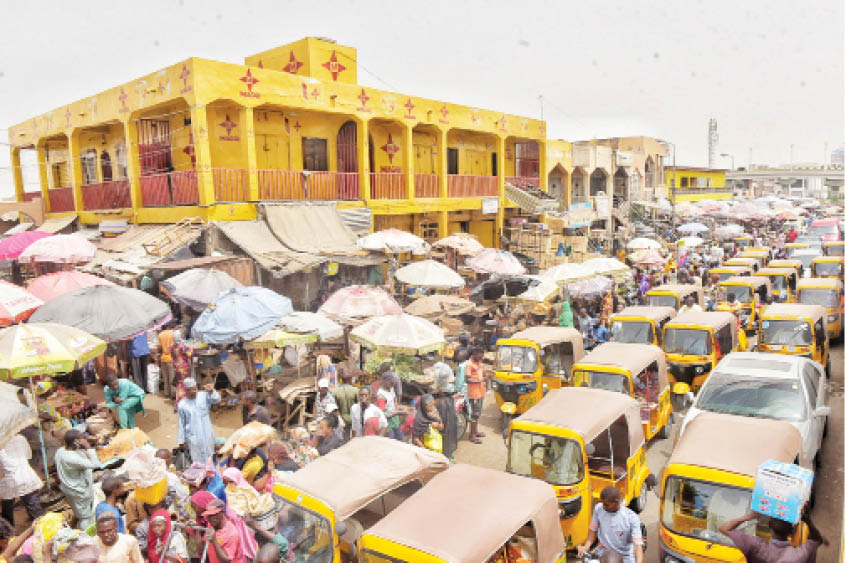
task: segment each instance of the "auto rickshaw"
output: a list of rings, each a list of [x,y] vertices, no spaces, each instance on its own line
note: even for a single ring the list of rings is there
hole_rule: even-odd
[[[845,241],[824,241],[822,245],[823,254],[826,256],[845,256]]]
[[[801,449],[801,435],[793,425],[786,421],[706,412],[699,415],[686,426],[662,474],[660,486],[659,561],[741,562],[746,560],[729,538],[718,531],[719,525],[748,513],[751,508],[751,499],[758,467],[765,461],[772,460],[795,464]],[[767,517],[759,516],[742,527],[743,532],[767,540],[771,538]],[[792,541],[797,546],[804,542],[807,534],[806,524],[800,523]]]
[[[672,307],[628,306],[620,312],[610,317],[610,341],[628,343],[660,345],[662,337],[662,330],[665,323],[675,317],[677,311]]]
[[[645,300],[645,306],[658,307],[667,306],[675,308],[676,312],[683,305],[687,297],[692,295],[700,306],[704,307],[703,288],[700,286],[689,284],[666,284],[651,289],[646,293]]]
[[[754,249],[747,249],[741,253],[739,257],[744,258],[748,257],[753,258],[759,258],[761,262],[761,267],[765,267],[768,263],[771,257],[770,251],[767,249],[752,248]]]
[[[366,436],[353,439],[344,445],[316,459],[275,485],[273,491],[283,505],[278,518],[290,532],[286,536],[297,560],[336,562],[352,560],[355,556],[355,547],[364,530],[370,527],[418,490],[434,476],[450,467],[449,460],[442,454],[389,438],[377,436]]]
[[[753,244],[753,239],[750,234],[742,233],[733,239],[734,244],[736,245],[737,249],[741,251],[752,246]]]
[[[733,351],[740,350],[736,317],[732,314],[727,312],[688,312],[677,316],[664,327],[663,347],[668,367],[668,378],[672,386],[673,395],[683,396],[691,390],[697,391],[724,356]]]
[[[560,523],[568,548],[574,548],[586,541],[594,507],[603,488],[612,484],[620,491],[622,502],[638,512],[645,508],[648,490],[655,482],[647,464],[645,452],[645,441],[640,423],[640,408],[635,400],[622,394],[595,389],[573,387],[551,391],[542,401],[513,421],[509,432],[507,472],[543,480],[552,485],[560,508]]]
[[[758,339],[758,351],[805,356],[825,366],[828,376],[830,376],[829,336],[826,310],[820,305],[793,304],[777,304],[766,307],[762,313],[760,321],[761,330]]]
[[[457,464],[436,476],[422,489],[365,532],[361,538],[358,561],[362,563],[425,563],[482,562],[513,563],[529,561],[562,563],[566,561],[565,544],[558,514],[559,508],[554,489],[541,481],[499,471],[466,464]],[[494,513],[496,518],[479,518]]]
[[[803,249],[807,249],[811,247],[808,243],[798,242],[793,242],[789,243],[785,243],[784,247],[786,251],[786,257],[791,258],[795,251]]]
[[[707,283],[718,275],[718,281],[725,281],[735,276],[748,276],[753,275],[753,271],[750,267],[742,266],[717,266],[706,271],[707,278],[704,283]]]
[[[497,360],[492,385],[497,405],[503,414],[505,432],[512,416],[523,413],[539,401],[547,390],[559,388],[566,384],[570,378],[572,365],[583,357],[584,353],[582,337],[579,331],[572,328],[537,326],[515,333],[509,338],[497,340],[496,353]]]
[[[843,281],[831,278],[810,278],[799,280],[797,288],[797,302],[801,304],[822,306],[826,309],[830,339],[841,338],[843,334]]]
[[[810,268],[810,277],[817,278],[827,278],[842,279],[845,272],[845,258],[838,256],[820,256],[813,259]]]
[[[803,277],[803,272],[804,268],[803,264],[800,260],[792,259],[777,259],[770,261],[768,267],[777,268],[791,268],[795,269],[797,273],[799,278]]]
[[[672,403],[667,375],[665,354],[659,347],[652,345],[609,342],[597,346],[573,366],[572,383],[574,387],[587,387],[622,393],[636,399],[640,405],[643,433],[648,441],[656,435],[661,438],[668,438],[671,433],[672,417]]]
[[[768,277],[772,284],[772,291],[775,301],[793,303],[796,299],[796,290],[798,279],[798,273],[795,268],[786,268],[766,267],[757,272],[756,276],[761,276]]]
[[[751,268],[753,272],[757,272],[762,266],[762,260],[758,257],[736,257],[726,260],[722,265],[729,266],[743,266]]]
[[[736,277],[718,284],[717,303],[716,311],[734,312],[741,308],[740,316],[744,331],[751,333],[756,332],[756,325],[759,315],[759,309],[765,305],[768,296],[772,291],[772,283],[768,277],[754,275],[747,277]],[[732,303],[729,299],[731,294],[735,299]]]

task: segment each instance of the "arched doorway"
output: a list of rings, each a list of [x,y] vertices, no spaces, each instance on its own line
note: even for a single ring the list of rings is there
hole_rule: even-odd
[[[590,195],[593,196],[599,195],[599,192],[603,192],[606,196],[607,192],[607,174],[602,168],[596,168],[590,176]]]
[[[549,172],[548,181],[548,191],[549,195],[555,198],[564,206],[569,198],[567,194],[568,180],[569,173],[560,165],[556,165],[554,169]]]
[[[619,167],[614,174],[614,201],[629,201],[629,177],[624,168]]]
[[[586,175],[584,170],[580,167],[576,167],[571,174],[571,181],[572,185],[571,190],[572,195],[571,195],[573,203],[581,203],[586,202],[587,198],[586,185]]]
[[[359,197],[358,157],[357,152],[357,123],[351,120],[343,124],[339,130],[337,137],[337,171],[339,172],[338,195],[341,199],[354,199]]]
[[[109,153],[103,150],[100,156],[100,163],[102,178],[102,182],[110,182],[113,178],[111,159]]]
[[[644,167],[645,175],[645,188],[654,188],[654,162],[651,156],[647,156]]]

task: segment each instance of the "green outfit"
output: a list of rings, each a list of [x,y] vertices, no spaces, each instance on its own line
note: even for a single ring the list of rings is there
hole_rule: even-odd
[[[135,415],[139,412],[145,413],[143,403],[145,392],[141,387],[127,379],[118,379],[118,390],[114,392],[109,385],[105,387],[105,392],[106,406],[110,409],[116,409],[118,416],[120,428],[135,428]],[[114,400],[115,397],[120,397],[123,401],[117,404]]]
[[[565,327],[574,328],[574,319],[570,303],[567,301],[563,301],[561,308],[561,314],[559,320],[559,327]]]
[[[334,394],[339,413],[343,421],[347,428],[351,428],[351,419],[350,414],[351,406],[359,401],[359,391],[358,387],[343,382],[334,389]]]

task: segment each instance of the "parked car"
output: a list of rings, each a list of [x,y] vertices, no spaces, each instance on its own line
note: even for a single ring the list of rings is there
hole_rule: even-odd
[[[799,457],[799,464],[811,470],[817,463],[830,409],[828,405],[827,380],[824,367],[808,358],[757,352],[734,352],[725,357],[704,383],[684,418],[681,428],[681,435],[689,423],[703,412],[710,412],[787,421],[797,428],[801,435],[803,444]]]

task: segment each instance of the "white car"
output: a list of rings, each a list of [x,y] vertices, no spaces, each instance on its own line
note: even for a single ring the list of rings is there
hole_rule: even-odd
[[[682,434],[687,424],[702,412],[707,411],[743,416],[777,419],[789,422],[799,430],[803,440],[799,464],[808,469],[815,470],[830,409],[828,403],[827,380],[823,366],[805,357],[757,352],[733,352],[724,357],[704,383],[685,416],[680,432]]]

